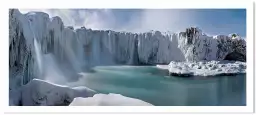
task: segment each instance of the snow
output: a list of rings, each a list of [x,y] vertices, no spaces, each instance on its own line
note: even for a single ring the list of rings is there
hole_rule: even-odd
[[[65,86],[54,84],[50,82],[38,79],[33,79],[27,84],[21,87],[17,90],[14,90],[10,92],[10,105],[14,105],[33,106],[40,106],[63,105],[67,105],[71,102],[72,102],[75,97],[90,97],[97,93],[96,92],[88,88],[84,87],[76,87],[72,88]]]
[[[50,82],[38,79],[33,79],[27,84],[15,90],[10,91],[10,95],[9,104],[11,106],[19,105],[28,106],[61,106],[65,105],[76,106],[91,106],[95,105],[110,106],[151,106],[152,104],[143,101],[138,99],[128,97],[118,94],[96,94],[96,92],[88,88],[83,86],[75,87],[71,88],[66,86],[60,85],[55,84]]]
[[[246,64],[245,62],[233,61],[209,61],[191,62],[176,62],[172,61],[169,65],[157,65],[158,68],[163,69],[169,70],[169,72],[171,75],[178,76],[214,76],[227,75],[231,75],[242,74],[246,73]]]
[[[21,105],[21,97],[22,99],[21,94],[21,88],[16,88],[18,89],[10,90],[9,93],[9,106],[14,106]]]
[[[111,94],[96,94],[92,97],[82,98],[83,97],[78,97],[73,100],[69,106],[154,106],[151,104],[138,99],[127,97],[119,94],[115,94],[109,93]]]

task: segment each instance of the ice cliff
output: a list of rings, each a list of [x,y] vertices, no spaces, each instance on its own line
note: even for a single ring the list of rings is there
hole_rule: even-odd
[[[124,64],[139,65],[144,64],[148,65],[163,64],[168,64],[172,61],[188,61],[186,62],[205,60],[231,60],[246,61],[246,41],[238,36],[225,35],[209,36],[205,35],[199,28],[188,28],[185,32],[175,33],[154,31],[142,33],[117,32],[109,30],[93,30],[82,27],[78,29],[74,29],[73,27],[65,27],[62,21],[59,17],[54,17],[50,18],[48,14],[40,12],[31,12],[26,14],[22,14],[16,9],[9,9],[9,59],[10,79],[16,82],[10,84],[13,88],[18,84],[22,85],[34,78],[39,78],[43,76],[47,64],[43,60],[45,54],[51,54],[63,71],[67,70],[72,71],[75,73],[85,70],[92,66],[101,65]]]

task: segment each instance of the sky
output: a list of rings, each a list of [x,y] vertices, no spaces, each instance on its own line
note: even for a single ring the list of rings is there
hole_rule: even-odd
[[[117,31],[142,32],[153,30],[164,31],[162,32],[169,31],[175,32],[184,31],[188,27],[195,26],[201,28],[203,32],[209,35],[213,35],[222,34],[227,35],[231,33],[236,33],[244,38],[246,35],[246,9],[20,9],[21,13],[26,13],[32,11],[37,11],[44,12],[48,13],[50,17],[59,16],[63,21],[65,26],[72,26],[76,28],[83,26],[87,28],[105,30],[109,29]]]

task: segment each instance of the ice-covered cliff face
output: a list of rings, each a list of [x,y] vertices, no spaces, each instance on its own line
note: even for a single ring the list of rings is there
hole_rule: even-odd
[[[61,19],[58,17],[49,18],[48,14],[40,12],[33,12],[25,14],[21,14],[17,9],[11,9],[9,12],[9,38],[10,76],[16,76],[18,75],[26,77],[18,78],[13,77],[9,79],[22,79],[20,84],[25,84],[33,78],[37,78],[44,75],[48,69],[47,65],[48,59],[56,60],[56,64],[65,75],[80,72],[92,66],[101,65],[124,64],[130,64],[134,65],[141,64],[167,64],[171,61],[189,61],[212,60],[234,60],[245,61],[246,57],[246,42],[238,36],[232,36],[218,35],[213,37],[202,34],[201,30],[197,28],[188,28],[185,32],[175,33],[162,33],[158,31],[153,31],[145,33],[135,33],[95,30],[87,29],[83,27],[75,30],[71,27],[65,27]],[[67,70],[72,72],[66,73]],[[37,74],[41,72],[43,74]]]
[[[32,79],[28,84],[24,85],[16,90],[10,91],[9,100],[9,104],[14,106],[18,105],[27,106],[54,106],[59,105],[63,106],[64,105],[68,105],[72,102],[74,98],[79,97],[91,97],[95,94],[97,93],[97,92],[88,88],[83,86],[77,87],[69,87],[55,84],[48,81],[46,81],[38,79]]]

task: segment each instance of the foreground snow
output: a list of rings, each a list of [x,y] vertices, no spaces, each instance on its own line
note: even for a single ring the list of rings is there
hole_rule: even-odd
[[[111,94],[96,94],[92,97],[82,98],[83,97],[78,97],[74,99],[70,105],[71,106],[154,106],[151,104],[138,99],[127,97],[119,94],[115,94],[109,93]]]
[[[231,61],[213,61],[189,62],[176,62],[172,61],[169,65],[157,65],[158,68],[163,69],[168,69],[170,74],[176,76],[210,76],[229,75],[234,75],[244,73],[246,73],[246,64],[245,62],[241,62],[235,61],[237,62]]]
[[[37,79],[33,79],[27,84],[21,87],[20,89],[16,90],[10,91],[10,105],[14,105],[33,106],[37,105],[44,106],[50,106],[63,105],[67,105],[71,103],[75,97],[90,97],[97,93],[96,92],[88,88],[84,87],[76,87],[72,88],[55,84],[45,81]]]
[[[78,106],[89,105],[87,106],[93,105],[97,105],[122,106],[145,106],[152,105],[148,103],[138,99],[123,96],[119,94],[96,94],[96,92],[88,88],[84,87],[76,87],[72,88],[51,83],[43,80],[37,79],[33,79],[27,84],[23,86],[17,90],[14,90],[10,91],[10,96],[9,105],[13,106],[17,105],[30,106],[61,106],[65,105]]]

